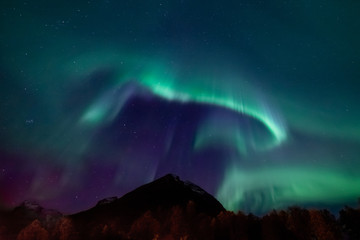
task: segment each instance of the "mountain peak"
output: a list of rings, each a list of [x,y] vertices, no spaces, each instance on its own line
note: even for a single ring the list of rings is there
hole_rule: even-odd
[[[158,179],[164,178],[162,179],[168,179],[173,181],[177,181],[177,182],[181,181],[179,176],[174,174],[169,173],[169,174],[166,175]]]
[[[83,212],[73,215],[74,218],[88,219],[115,218],[122,218],[127,220],[125,221],[133,221],[142,215],[147,211],[156,211],[159,209],[170,209],[175,206],[186,208],[189,202],[193,202],[195,204],[197,213],[203,213],[210,216],[217,216],[220,212],[225,210],[223,206],[212,196],[200,187],[188,181],[182,181],[179,176],[172,174],[168,174],[147,184],[143,185],[119,198],[110,198],[102,200],[93,208]]]
[[[33,211],[40,211],[44,208],[37,203],[37,202],[29,200],[26,200],[20,204],[19,208],[25,209]]]

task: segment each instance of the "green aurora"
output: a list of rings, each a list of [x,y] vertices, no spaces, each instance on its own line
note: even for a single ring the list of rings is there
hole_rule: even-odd
[[[0,188],[0,207],[11,207],[26,199],[34,199],[49,207],[69,212],[80,211],[93,205],[101,198],[122,194],[165,174],[171,172],[196,183],[218,198],[227,209],[261,213],[297,204],[302,206],[338,208],[346,204],[354,205],[360,194],[360,48],[359,19],[360,3],[355,1],[221,1],[196,2],[192,1],[75,1],[70,4],[36,0],[31,2],[15,1],[1,1],[0,6]]]

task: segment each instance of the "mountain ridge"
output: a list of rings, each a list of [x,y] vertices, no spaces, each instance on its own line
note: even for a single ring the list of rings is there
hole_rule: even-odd
[[[102,199],[93,207],[85,211],[70,215],[64,215],[54,210],[45,209],[35,202],[26,201],[12,210],[6,211],[0,211],[0,240],[31,240],[36,239],[51,240],[80,240],[84,239],[129,240],[160,239],[164,240],[187,239],[210,239],[214,240],[235,239],[282,239],[286,240],[303,239],[341,239],[358,240],[360,236],[358,225],[360,221],[360,208],[356,209],[346,207],[340,211],[338,220],[328,210],[304,209],[296,206],[290,207],[286,210],[274,210],[261,218],[251,214],[237,213],[226,211],[216,199],[200,187],[188,181],[182,181],[177,175],[169,174],[139,187],[119,198],[113,197]]]
[[[129,221],[133,221],[149,210],[155,210],[159,208],[169,209],[174,206],[186,207],[189,201],[194,202],[198,211],[210,216],[215,216],[225,209],[219,201],[200,187],[188,181],[182,181],[179,176],[172,174],[168,174],[149,183],[143,185],[131,191],[119,198],[115,197],[107,198],[99,201],[94,207],[84,211],[70,215],[71,218],[78,219],[84,218],[87,219],[92,218],[94,214],[101,218],[118,217],[128,218]]]

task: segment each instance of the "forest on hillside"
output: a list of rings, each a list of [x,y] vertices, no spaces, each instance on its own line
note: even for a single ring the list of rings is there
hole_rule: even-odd
[[[203,213],[198,213],[194,202],[189,201],[186,207],[175,206],[168,210],[159,208],[153,211],[149,210],[131,223],[125,223],[120,218],[102,219],[89,219],[80,221],[69,216],[63,216],[40,218],[29,217],[23,219],[7,218],[1,217],[0,239],[7,240],[50,240],[75,240],[90,239],[97,240],[101,239],[114,240],[144,240],[148,239],[179,240],[204,239],[211,240],[220,239],[224,240],[247,239],[256,239],[279,240],[283,239],[302,240],[312,239],[317,240],[330,240],[343,239],[356,240],[360,239],[360,208],[344,207],[337,218],[327,210],[305,209],[297,206],[291,207],[286,210],[272,211],[262,217],[258,217],[252,214],[236,213],[228,211],[223,211],[214,218]]]

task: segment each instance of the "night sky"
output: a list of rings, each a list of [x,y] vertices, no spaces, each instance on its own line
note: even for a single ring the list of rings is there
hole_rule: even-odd
[[[351,0],[226,1],[156,0],[53,1],[41,0],[28,1],[2,0],[0,7],[0,208],[14,207],[26,199],[34,200],[47,207],[70,213],[87,209],[105,197],[119,196],[168,173],[174,173],[197,184],[213,195],[229,210],[261,213],[294,205],[333,208],[356,204],[360,194],[360,2]]]

